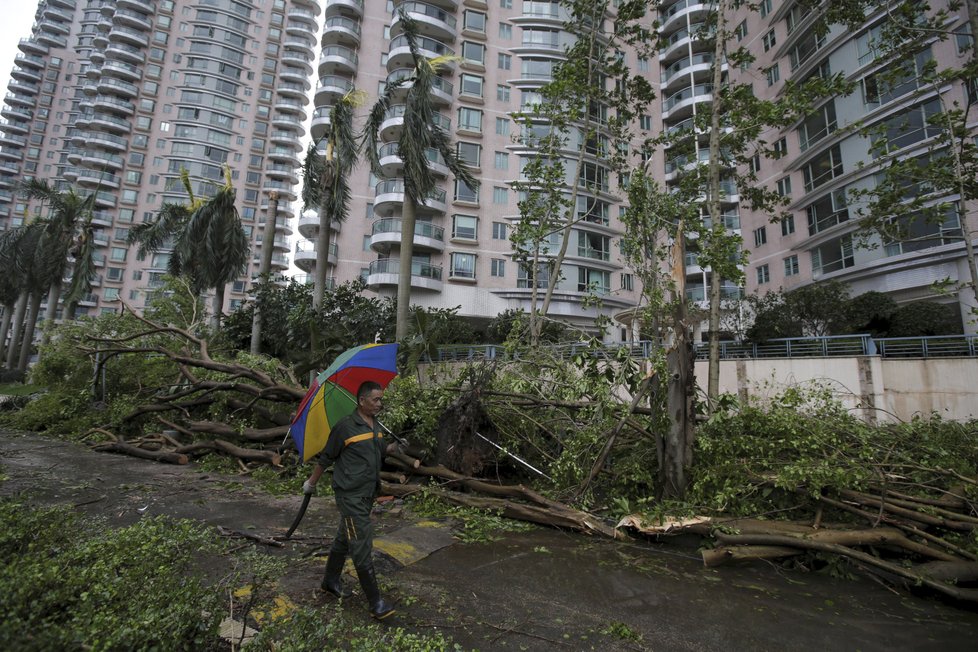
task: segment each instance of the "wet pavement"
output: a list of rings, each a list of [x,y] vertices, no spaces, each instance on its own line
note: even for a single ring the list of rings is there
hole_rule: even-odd
[[[505,536],[489,544],[458,544],[446,524],[414,517],[397,502],[386,504],[377,514],[377,553],[382,585],[399,604],[395,624],[420,633],[441,631],[467,650],[881,650],[978,650],[978,613],[927,598],[899,594],[866,579],[837,579],[815,573],[789,572],[767,563],[707,569],[692,546],[607,541],[545,528]],[[284,534],[299,504],[299,497],[269,497],[248,477],[229,477],[92,451],[84,447],[30,435],[0,432],[0,497],[28,493],[36,503],[69,505],[123,526],[147,515],[167,514],[268,537]],[[315,498],[294,540],[282,548],[258,546],[272,554],[286,555],[293,561],[278,589],[296,604],[326,604],[331,601],[317,592],[325,551],[337,519],[330,499]],[[354,598],[344,608],[367,617],[361,600]]]

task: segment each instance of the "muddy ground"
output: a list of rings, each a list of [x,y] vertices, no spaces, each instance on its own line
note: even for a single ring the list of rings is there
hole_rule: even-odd
[[[392,623],[422,634],[440,630],[468,650],[932,650],[944,652],[978,649],[978,613],[928,598],[899,594],[867,579],[841,580],[814,573],[786,572],[770,564],[704,569],[694,546],[605,541],[548,529],[508,535],[493,543],[463,544],[452,537],[448,524],[420,520],[396,500],[377,509],[378,561],[383,583],[399,607]],[[298,507],[299,497],[269,497],[251,478],[210,474],[190,466],[171,466],[112,455],[31,434],[0,431],[0,496],[25,494],[38,504],[69,504],[79,511],[125,526],[147,516],[164,514],[268,537],[284,534]],[[293,540],[280,549],[257,544],[258,549],[290,558],[290,571],[280,580],[278,589],[297,604],[330,604],[333,600],[317,592],[325,552],[337,519],[330,498],[316,497]],[[357,595],[342,608],[368,621],[363,600]],[[642,636],[639,642],[616,637],[615,622]]]

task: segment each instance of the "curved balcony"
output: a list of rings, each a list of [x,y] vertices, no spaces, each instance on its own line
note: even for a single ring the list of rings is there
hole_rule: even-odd
[[[150,17],[143,13],[126,9],[117,8],[113,15],[114,24],[145,30],[150,30],[152,27],[152,22]]]
[[[403,34],[391,39],[387,65],[389,71],[401,68],[413,67],[414,61],[407,39]],[[417,40],[418,54],[429,59],[447,55],[454,56],[455,51],[443,42],[429,37],[419,37]],[[447,64],[453,66],[455,64]]]
[[[266,176],[270,179],[285,181],[293,185],[298,184],[299,180],[298,174],[295,168],[287,165],[271,163],[264,168]]]
[[[43,9],[43,18],[70,23],[72,20],[72,15],[70,11],[66,11],[64,7],[59,7],[49,2]]]
[[[375,188],[374,211],[379,216],[390,216],[401,211],[405,197],[403,179],[398,178],[385,180],[378,183]],[[447,211],[446,194],[444,190],[436,189],[434,196],[427,199],[416,208],[418,215],[436,213],[443,214]]]
[[[668,65],[676,59],[688,54],[690,51],[695,52],[709,50],[710,46],[707,39],[702,36],[708,33],[704,28],[704,23],[697,23],[682,28],[660,41],[659,62],[664,65]]]
[[[275,110],[285,112],[294,115],[300,114],[304,116],[305,114],[305,106],[306,102],[294,99],[281,97],[275,97],[273,106]]]
[[[29,132],[30,126],[29,122],[14,121],[4,120],[0,120],[0,132],[16,134],[25,134]]]
[[[663,111],[662,116],[663,120],[682,120],[692,115],[692,108],[694,104],[712,101],[712,84],[699,84],[698,85],[686,88],[670,96],[663,101]]]
[[[14,105],[25,108],[32,108],[36,106],[36,102],[35,98],[27,95],[12,93],[7,93],[4,99],[7,104]]]
[[[10,73],[11,78],[21,80],[27,83],[40,83],[42,79],[41,71],[32,68],[19,66],[14,68]]]
[[[298,241],[295,245],[294,255],[293,259],[296,265],[305,272],[310,273],[316,268],[317,250],[316,243],[311,241]],[[329,254],[326,261],[328,265],[336,265],[338,257],[338,244],[331,241]]]
[[[520,56],[535,55],[539,56],[562,57],[565,53],[570,44],[559,37],[560,33],[555,31],[551,34],[547,34],[539,38],[531,38],[525,36],[521,43],[511,48],[511,52],[515,55]]]
[[[111,56],[127,62],[141,64],[145,62],[146,54],[138,48],[122,42],[110,42],[106,47],[105,52],[107,56]]]
[[[350,74],[356,74],[358,63],[358,57],[355,51],[345,46],[334,45],[332,46],[324,47],[319,58],[319,74],[326,75],[342,72]]]
[[[455,41],[458,37],[457,20],[454,14],[434,5],[422,2],[409,1],[399,3],[398,8],[407,12],[410,18],[414,20],[420,35],[451,42]],[[399,12],[395,12],[392,18],[391,27],[391,36],[398,36],[402,30]]]
[[[382,139],[386,141],[395,141],[399,139],[403,128],[406,105],[392,105],[385,115],[384,119],[381,123],[379,132]],[[443,130],[447,132],[451,131],[451,120],[446,115],[439,113],[435,113],[433,118],[434,124],[438,126]]]
[[[660,87],[663,92],[667,92],[684,82],[688,83],[690,74],[694,80],[702,82],[710,80],[713,57],[713,53],[700,53],[676,61],[664,70],[662,74],[662,82]],[[726,69],[726,63],[722,66]]]
[[[400,68],[390,72],[385,80],[389,85],[404,80],[394,92],[393,97],[402,99],[413,85],[413,68]],[[443,77],[434,77],[430,95],[438,103],[445,105],[452,105],[454,94],[454,86],[452,82]]]
[[[299,216],[298,225],[298,230],[300,235],[310,240],[316,240],[318,237],[320,222],[319,215],[317,210],[309,210]],[[332,231],[337,232],[340,230],[340,223],[334,220],[330,224]]]
[[[282,96],[297,99],[303,99],[306,97],[307,87],[302,84],[291,82],[280,82],[276,87],[277,92]]]
[[[105,59],[105,53],[101,50],[95,49],[90,52],[89,58],[93,66],[101,66]]]
[[[118,189],[121,184],[121,178],[113,174],[98,170],[82,168],[69,168],[64,171],[65,178],[71,180],[71,172],[73,172],[75,182],[82,186]]]
[[[354,88],[353,82],[349,79],[345,77],[334,75],[324,75],[319,80],[315,92],[314,101],[317,106],[324,105],[331,105],[340,99]]]
[[[103,78],[98,81],[96,88],[99,93],[114,93],[128,99],[137,98],[139,91],[138,87],[134,84],[111,78]]]
[[[102,95],[98,95],[93,101],[93,105],[96,110],[102,109],[102,110],[119,112],[131,116],[135,113],[135,106],[133,103]]]
[[[315,30],[317,26],[317,17],[319,13],[319,9],[317,5],[316,11],[307,8],[291,5],[286,10],[286,17],[288,21],[296,21],[306,24],[309,30]]]
[[[271,117],[272,126],[281,130],[291,132],[296,139],[300,138],[305,134],[306,130],[304,124],[305,120],[293,115],[281,113],[276,113]]]
[[[514,25],[537,25],[549,27],[562,28],[566,22],[573,20],[571,12],[565,7],[560,6],[559,2],[533,2],[524,4],[522,13],[511,18]]]
[[[378,151],[379,158],[384,177],[396,177],[400,174],[403,167],[403,161],[399,154],[399,143],[391,142],[382,146]],[[425,152],[429,170],[442,177],[447,177],[450,171],[442,155],[435,148],[428,148]]]
[[[321,41],[322,46],[337,45],[341,46],[354,47],[359,46],[361,41],[361,28],[359,20],[345,16],[335,15],[326,19]]]
[[[42,70],[46,64],[44,57],[32,54],[18,53],[15,58],[15,63],[23,69],[30,68],[37,70]]]
[[[266,179],[262,186],[262,192],[266,194],[271,191],[276,191],[279,193],[280,203],[296,201],[297,197],[293,184],[286,182]]]
[[[124,168],[125,160],[122,156],[107,152],[83,150],[80,157],[80,163],[91,166],[101,166],[114,169],[120,171]],[[69,153],[69,161],[72,159]]]
[[[309,78],[311,74],[311,66],[307,66],[303,68],[283,65],[279,69],[279,81],[302,85],[307,91],[311,86]]]
[[[109,114],[102,112],[94,112],[90,117],[92,127],[106,129],[110,131],[121,133],[130,133],[132,126],[128,120]]]
[[[275,146],[286,147],[298,151],[302,150],[302,145],[299,141],[299,137],[294,131],[288,130],[274,130],[269,134],[269,139]]]
[[[24,38],[19,40],[18,45],[18,49],[25,54],[39,55],[43,56],[48,54],[49,48],[32,38]]]
[[[142,72],[140,68],[132,64],[121,61],[114,61],[110,60],[105,62],[100,68],[100,72],[104,75],[110,75],[114,77],[132,82],[138,82],[142,77]]]
[[[38,84],[13,78],[9,82],[7,88],[11,91],[17,93],[22,93],[30,95],[37,95],[40,91],[40,85]]]
[[[23,148],[27,146],[27,139],[26,137],[9,134],[5,132],[0,132],[0,145],[5,147],[10,146]]]
[[[0,147],[0,158],[15,161],[20,161],[24,159],[23,150],[19,148],[7,147]]]
[[[310,126],[310,133],[314,141],[318,140],[324,136],[331,124],[331,106],[318,106],[313,112],[312,119]]]
[[[413,262],[411,270],[411,288],[441,292],[443,287],[442,278],[442,267],[422,262]],[[367,279],[367,285],[371,287],[394,286],[398,285],[399,271],[399,261],[395,259],[382,259],[370,262]]]
[[[301,52],[307,57],[310,63],[315,58],[317,41],[310,33],[304,33],[300,37],[297,32],[286,38],[283,44],[284,47]]]
[[[127,44],[127,45],[147,48],[149,44],[149,35],[143,32],[125,27],[114,25],[108,36],[110,42]]]
[[[33,119],[33,113],[30,109],[4,104],[0,106],[0,115],[11,120],[18,120],[29,121]]]
[[[362,18],[364,14],[364,0],[326,0],[325,7],[325,16],[328,17],[336,15],[354,15]]]
[[[267,156],[270,160],[277,163],[291,165],[298,168],[301,164],[297,155],[292,149],[276,147],[269,150]]]
[[[714,7],[715,2],[705,2],[701,0],[682,0],[659,13],[660,35],[665,36],[687,24],[686,18],[689,17],[689,22],[694,23],[704,22]]]
[[[305,71],[308,76],[313,73],[312,61],[314,60],[314,55],[310,53],[308,48],[303,49],[299,49],[291,47],[285,47],[281,53],[280,62],[284,68],[290,66],[296,69]]]
[[[41,31],[35,37],[40,44],[50,47],[63,49],[67,47],[67,40],[65,37],[49,32]]]
[[[402,218],[383,218],[373,222],[370,243],[370,247],[374,250],[382,253],[390,251],[392,247],[400,247],[402,232]],[[416,221],[415,225],[413,242],[415,251],[424,252],[443,252],[445,247],[444,236],[444,228],[427,221]]]

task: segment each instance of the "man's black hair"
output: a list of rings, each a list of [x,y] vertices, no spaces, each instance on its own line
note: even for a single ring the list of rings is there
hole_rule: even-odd
[[[378,390],[383,390],[383,387],[378,383],[374,381],[365,381],[359,386],[356,397],[358,402],[372,392]]]

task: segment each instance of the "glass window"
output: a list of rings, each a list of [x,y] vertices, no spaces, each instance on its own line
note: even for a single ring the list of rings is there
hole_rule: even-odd
[[[484,34],[486,30],[486,14],[484,13],[471,10],[465,10],[463,16],[463,29]]]
[[[480,76],[471,74],[463,73],[460,80],[460,94],[473,96],[481,98],[483,97],[484,78]]]
[[[453,252],[451,255],[451,269],[450,276],[453,278],[472,279],[476,279],[476,254]]]
[[[499,240],[504,240],[508,239],[508,224],[501,222],[492,222],[492,239]]]
[[[506,39],[511,39],[512,35],[512,26],[509,24],[504,22],[500,22],[498,32],[499,38]]]
[[[512,59],[511,55],[500,53],[498,55],[498,60],[497,64],[499,69],[504,70],[510,70],[512,63]]]
[[[485,64],[486,45],[479,43],[466,41],[462,43],[462,56],[465,60],[483,65]]]
[[[766,227],[761,226],[753,231],[755,246],[760,246],[766,244],[767,240],[766,233]]]
[[[481,168],[481,144],[459,141],[456,146],[456,154],[459,161],[471,167],[477,168]]]
[[[504,205],[508,204],[508,188],[499,186],[495,186],[493,189],[493,204],[500,205]]]
[[[471,187],[463,181],[457,179],[455,185],[455,201],[474,203],[478,203],[479,199],[478,190]]]
[[[497,259],[493,258],[495,259],[491,259],[491,276],[496,277],[505,277],[505,259]]]
[[[460,239],[473,240],[477,240],[477,230],[478,220],[476,216],[456,214],[453,218],[452,238]]]
[[[766,264],[759,266],[756,270],[757,280],[757,284],[764,284],[770,282],[770,275],[769,266]]]
[[[510,118],[498,117],[496,119],[496,126],[495,133],[498,135],[510,135]]]
[[[482,129],[482,110],[465,107],[461,107],[458,111],[458,129],[472,131],[481,133]]]
[[[783,259],[785,275],[787,277],[793,276],[799,274],[799,264],[797,255],[793,255]]]
[[[507,152],[497,151],[494,154],[494,168],[500,170],[508,170],[509,164],[509,155]]]

